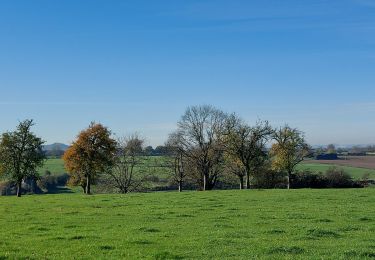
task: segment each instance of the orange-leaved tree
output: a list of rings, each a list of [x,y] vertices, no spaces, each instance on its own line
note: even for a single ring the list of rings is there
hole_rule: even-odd
[[[84,193],[89,194],[91,193],[91,185],[95,180],[99,174],[107,172],[114,164],[116,155],[116,141],[111,136],[111,132],[108,128],[103,126],[103,125],[92,122],[88,128],[80,132],[76,139],[65,153],[63,157],[66,169],[71,176],[70,180],[70,184],[80,186],[84,189]]]

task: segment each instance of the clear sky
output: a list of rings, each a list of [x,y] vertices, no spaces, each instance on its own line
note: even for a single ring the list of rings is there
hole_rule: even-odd
[[[375,0],[284,1],[220,0],[138,0],[134,1],[88,0],[55,1],[45,0],[1,0],[0,6],[0,131],[13,130],[20,119],[33,118],[36,122],[35,131],[48,142],[71,142],[79,131],[94,120],[103,123],[119,135],[138,131],[153,145],[163,144],[168,134],[174,127],[188,105],[212,104],[228,112],[236,112],[253,125],[257,118],[269,120],[275,127],[287,123],[304,131],[310,144],[356,144],[375,143]]]

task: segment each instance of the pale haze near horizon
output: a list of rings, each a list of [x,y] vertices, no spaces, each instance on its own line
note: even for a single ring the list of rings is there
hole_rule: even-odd
[[[287,123],[305,132],[308,142],[313,145],[333,143],[338,144],[375,144],[375,2],[366,0],[323,1],[255,1],[136,1],[132,2],[112,1],[6,1],[0,2],[0,131],[13,130],[21,119],[33,118],[36,124],[34,131],[49,143],[60,142],[68,144],[92,121],[103,123],[118,135],[138,132],[153,146],[163,144],[188,105],[211,104],[228,112],[235,112],[253,125],[258,119],[269,120],[274,127]]]

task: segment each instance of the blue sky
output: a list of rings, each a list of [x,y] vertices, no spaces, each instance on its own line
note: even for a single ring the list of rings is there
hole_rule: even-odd
[[[48,142],[71,142],[79,131],[94,120],[106,125],[119,135],[139,131],[151,145],[163,144],[168,134],[174,127],[188,105],[212,104],[228,112],[236,112],[252,124],[259,118],[269,120],[275,127],[287,123],[302,130],[311,144],[356,144],[375,143],[375,0],[308,1],[192,0],[181,1],[175,0],[100,1],[88,0],[56,1],[1,0],[0,8],[0,131],[12,130],[21,119],[32,118],[36,121],[35,131]]]

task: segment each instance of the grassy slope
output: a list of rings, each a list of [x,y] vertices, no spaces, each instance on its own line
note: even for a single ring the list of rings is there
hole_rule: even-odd
[[[117,195],[107,195],[85,196],[77,194],[28,196],[19,199],[14,197],[0,197],[0,222],[3,237],[0,241],[0,259],[29,257],[37,259],[44,258],[98,258],[102,259],[117,258],[168,259],[198,258],[215,259],[231,258],[246,259],[257,257],[278,259],[283,258],[299,258],[330,259],[375,257],[375,189],[346,189],[344,190],[289,190],[245,191],[221,191],[203,192],[134,194],[125,196]]]
[[[354,167],[342,166],[338,166],[337,164],[337,167],[342,168],[347,172],[355,179],[361,179],[362,177],[365,173],[369,173],[370,175],[370,179],[375,179],[375,170]],[[310,170],[314,172],[324,172],[328,169],[334,165],[323,164],[315,163],[301,163],[297,168],[297,169],[302,170]]]
[[[44,166],[38,171],[40,175],[44,175],[45,171],[48,170],[53,174],[61,174],[66,172],[65,168],[64,167],[64,163],[62,159],[47,159],[45,162]]]

